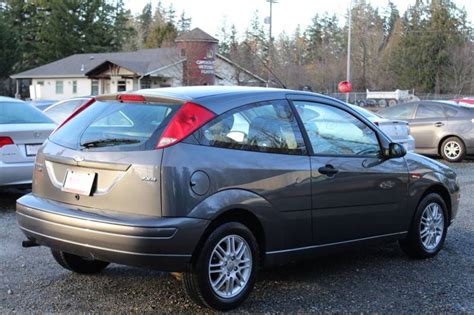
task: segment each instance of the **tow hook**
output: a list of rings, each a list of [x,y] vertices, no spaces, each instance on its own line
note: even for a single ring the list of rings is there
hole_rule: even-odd
[[[26,248],[40,246],[40,244],[37,244],[35,240],[33,239],[30,239],[22,241],[22,247]]]

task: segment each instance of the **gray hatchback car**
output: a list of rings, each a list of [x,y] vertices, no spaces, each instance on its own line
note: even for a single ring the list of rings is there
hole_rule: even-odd
[[[28,239],[23,242],[24,247],[41,245],[50,247],[57,262],[65,268],[80,273],[99,273],[111,262],[122,264],[153,267],[165,271],[182,272],[185,291],[195,302],[219,310],[229,310],[241,304],[252,291],[259,267],[284,263],[310,255],[373,241],[399,241],[402,249],[411,257],[426,258],[436,255],[443,246],[448,227],[457,214],[459,199],[459,187],[455,172],[438,162],[406,151],[401,145],[394,143],[371,122],[343,103],[318,94],[288,90],[234,87],[190,87],[144,90],[129,94],[102,96],[82,106],[53,133],[37,154],[32,193],[17,200],[17,221]]]
[[[392,119],[398,119],[407,120],[409,123],[411,135],[415,138],[416,152],[423,154],[434,155],[439,155],[449,162],[459,162],[463,160],[467,154],[474,154],[474,108],[470,106],[448,101],[416,101],[402,104],[385,109],[379,112],[382,116]]]

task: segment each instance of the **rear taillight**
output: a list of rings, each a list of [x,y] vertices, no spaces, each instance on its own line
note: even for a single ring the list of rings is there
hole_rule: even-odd
[[[6,145],[14,144],[13,140],[9,137],[0,137],[0,148],[1,148]]]
[[[215,114],[201,106],[190,102],[187,102],[180,108],[171,120],[161,136],[156,146],[157,149],[167,147],[176,143],[182,140],[213,118]]]
[[[91,99],[82,105],[77,108],[73,113],[57,126],[51,134],[55,133],[58,130],[65,124],[70,120],[88,107],[96,101],[96,100],[97,99],[93,98]]]

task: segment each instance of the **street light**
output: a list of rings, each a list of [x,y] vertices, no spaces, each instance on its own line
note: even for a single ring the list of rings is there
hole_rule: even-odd
[[[272,32],[272,8],[274,3],[278,3],[278,1],[276,0],[265,0],[270,3],[269,4],[269,10],[270,12],[269,17],[265,18],[264,23],[269,24],[269,47],[267,64],[268,66],[267,70],[268,72],[268,77],[266,86],[269,87],[270,83],[270,77],[271,73],[270,69],[272,58],[272,49],[273,45]]]

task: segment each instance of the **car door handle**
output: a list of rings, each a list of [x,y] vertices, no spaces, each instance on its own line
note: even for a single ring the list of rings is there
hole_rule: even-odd
[[[319,168],[318,171],[318,172],[327,176],[330,177],[334,176],[337,172],[338,174],[338,170],[333,167],[333,166],[329,164]]]
[[[436,122],[434,125],[436,126],[434,127],[440,127],[444,126],[444,123],[440,122]]]

